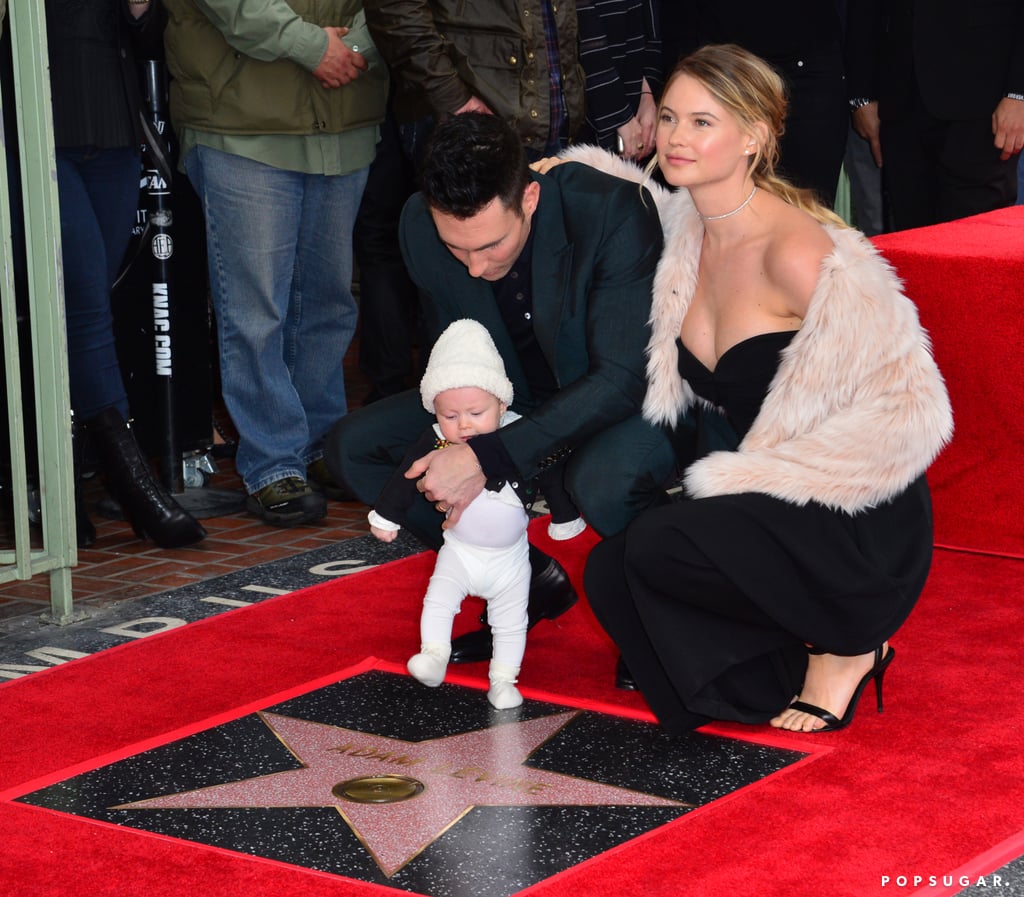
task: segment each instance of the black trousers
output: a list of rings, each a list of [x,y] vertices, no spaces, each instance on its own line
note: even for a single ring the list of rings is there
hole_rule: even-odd
[[[884,163],[882,168],[894,229],[899,230],[927,226],[986,212],[1015,204],[1017,195],[1017,160],[1015,156],[1003,161],[994,143],[990,113],[976,119],[952,121],[938,119],[929,113],[919,99],[906,117],[882,119],[880,133]]]
[[[395,394],[411,387],[416,382],[415,349],[420,342],[421,305],[417,288],[409,277],[400,251],[398,233],[400,214],[406,200],[416,190],[413,163],[404,152],[398,126],[390,111],[381,126],[381,137],[360,206],[353,233],[353,250],[359,274],[360,333],[359,348],[359,368],[373,386],[367,402]]]
[[[798,186],[813,190],[827,206],[834,207],[849,128],[849,111],[840,49],[836,48],[817,55],[795,60],[778,61],[776,65],[786,82],[789,91],[790,105],[780,146],[779,172]]]
[[[645,512],[622,534],[598,543],[587,560],[584,583],[588,600],[599,622],[619,647],[626,664],[661,725],[672,734],[688,731],[715,719],[762,723],[783,709],[801,689],[808,654],[803,643],[785,631],[722,573],[686,536],[671,526],[674,508],[670,505]]]
[[[667,433],[636,415],[612,425],[573,450],[564,465],[563,487],[588,524],[604,537],[620,531],[641,511],[666,500],[665,489],[676,471],[676,450]],[[332,474],[362,501],[372,507],[410,448],[435,419],[423,409],[419,390],[410,390],[348,413],[328,434],[325,444],[325,460]],[[442,517],[429,501],[415,502],[404,525],[429,545],[439,540]]]

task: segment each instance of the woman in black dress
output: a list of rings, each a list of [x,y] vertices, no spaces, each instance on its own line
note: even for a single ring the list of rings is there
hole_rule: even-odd
[[[718,450],[706,452],[684,471],[682,500],[645,512],[623,534],[597,545],[587,564],[585,585],[596,616],[622,650],[624,663],[666,730],[683,732],[712,718],[763,723],[801,732],[847,726],[862,690],[874,680],[881,700],[882,677],[895,655],[887,641],[907,617],[923,587],[931,561],[932,519],[925,469],[952,435],[949,399],[914,308],[891,269],[862,234],[846,226],[812,196],[774,174],[786,105],[782,83],[768,64],[733,44],[704,47],[680,62],[669,78],[659,111],[656,158],[646,171],[591,147],[564,155],[647,184],[659,207],[667,241],[655,284],[644,417],[671,428],[688,412],[717,420]],[[663,190],[647,179],[655,164],[674,191]]]

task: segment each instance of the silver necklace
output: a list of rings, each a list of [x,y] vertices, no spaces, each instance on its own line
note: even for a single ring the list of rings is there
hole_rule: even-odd
[[[758,188],[755,183],[752,190],[746,199],[737,207],[729,212],[718,215],[705,215],[698,213],[703,220],[721,220],[735,215],[744,209],[752,200]]]

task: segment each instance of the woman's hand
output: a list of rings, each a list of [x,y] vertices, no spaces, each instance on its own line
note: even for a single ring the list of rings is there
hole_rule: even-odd
[[[545,157],[529,165],[530,169],[537,173],[544,174],[564,161],[558,157]]]

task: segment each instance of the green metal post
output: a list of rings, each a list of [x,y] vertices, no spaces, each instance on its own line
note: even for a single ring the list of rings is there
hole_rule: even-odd
[[[13,49],[16,115],[20,147],[22,196],[24,201],[30,328],[38,443],[42,530],[42,550],[31,550],[28,525],[24,428],[12,267],[11,220],[6,169],[0,173],[0,217],[4,270],[1,282],[5,365],[8,380],[9,422],[13,478],[15,551],[0,553],[0,564],[14,563],[10,569],[0,568],[0,581],[28,578],[35,573],[50,574],[51,621],[63,624],[73,620],[71,569],[77,562],[67,360],[55,154],[53,141],[44,4],[31,0],[7,9]]]

